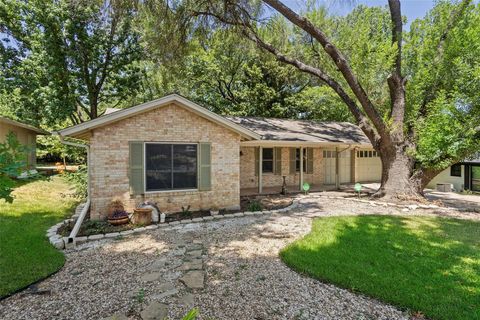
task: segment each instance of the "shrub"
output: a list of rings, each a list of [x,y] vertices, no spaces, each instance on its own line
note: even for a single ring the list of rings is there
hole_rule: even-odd
[[[0,199],[4,199],[6,201],[11,203],[13,201],[13,197],[11,194],[13,190],[14,184],[12,177],[18,176],[25,167],[26,164],[25,159],[25,155],[27,151],[27,148],[19,143],[15,134],[11,132],[6,136],[6,140],[4,143],[0,143]]]
[[[252,200],[248,205],[248,211],[254,212],[255,211],[260,211],[262,210],[262,206],[260,202],[256,200]]]
[[[70,182],[74,185],[75,189],[75,194],[74,196],[80,199],[83,199],[87,197],[88,193],[88,173],[87,166],[79,166],[79,169],[75,172],[67,172],[63,173],[63,176]]]

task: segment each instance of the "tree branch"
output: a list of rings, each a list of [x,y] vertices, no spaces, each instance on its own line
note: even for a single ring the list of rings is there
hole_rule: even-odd
[[[373,105],[367,94],[359,82],[356,76],[353,72],[344,56],[336,46],[331,43],[326,35],[319,29],[312,24],[307,18],[300,16],[280,1],[276,0],[262,0],[281,14],[291,22],[306,32],[314,38],[321,44],[325,51],[331,58],[336,65],[356,97],[362,106],[365,112],[379,133],[383,138],[388,138],[386,127],[381,116],[378,111]]]
[[[397,50],[395,60],[395,65],[393,70],[387,81],[389,88],[391,103],[391,116],[394,125],[392,129],[392,133],[397,141],[401,141],[404,139],[403,126],[405,111],[405,81],[401,71],[402,51],[402,37],[403,29],[402,31],[403,24],[402,20],[400,0],[388,0],[392,25],[392,44],[397,46]]]

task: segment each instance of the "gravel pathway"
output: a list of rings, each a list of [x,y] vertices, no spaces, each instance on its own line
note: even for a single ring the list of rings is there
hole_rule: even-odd
[[[32,288],[0,301],[0,319],[162,319],[165,315],[172,319],[179,319],[195,305],[200,311],[200,319],[409,319],[408,315],[393,307],[380,302],[298,274],[286,267],[278,257],[279,250],[289,243],[309,232],[312,217],[353,214],[392,214],[397,215],[418,214],[447,215],[461,218],[480,219],[480,214],[451,211],[415,210],[404,212],[397,208],[374,206],[369,204],[344,200],[308,197],[301,200],[300,206],[291,212],[280,214],[253,216],[177,226],[172,230],[159,229],[150,231],[145,234],[88,243],[66,253],[67,262],[61,271]]]

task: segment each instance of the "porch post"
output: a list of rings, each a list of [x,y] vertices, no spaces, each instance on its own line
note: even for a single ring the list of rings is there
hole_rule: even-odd
[[[303,164],[303,147],[300,147],[300,175],[299,188],[301,192],[303,188],[304,179]]]
[[[259,148],[259,155],[258,174],[258,193],[261,194],[263,190],[262,179],[263,167],[262,169],[263,155],[263,148],[261,145]]]
[[[340,181],[339,160],[339,154],[338,147],[336,147],[335,150],[335,181],[336,189],[340,189]]]

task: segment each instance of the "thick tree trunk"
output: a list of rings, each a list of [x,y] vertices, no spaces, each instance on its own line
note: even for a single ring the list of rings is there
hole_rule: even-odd
[[[406,153],[406,147],[403,143],[399,145],[391,146],[381,148],[382,173],[381,186],[374,196],[379,197],[383,197],[388,199],[409,200],[419,200],[423,198],[424,179],[423,178],[424,175],[418,172],[414,172],[414,159]]]

